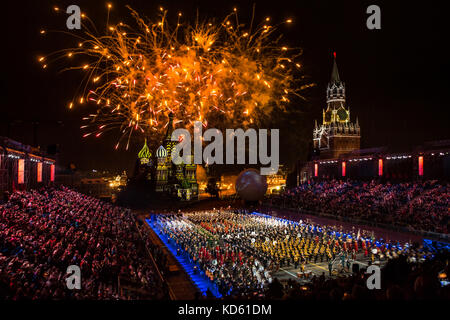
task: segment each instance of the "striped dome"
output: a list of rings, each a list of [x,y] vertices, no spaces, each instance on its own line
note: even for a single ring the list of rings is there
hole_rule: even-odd
[[[163,158],[167,157],[167,151],[162,145],[157,149],[156,154],[157,158]]]
[[[147,145],[147,141],[145,138],[145,142],[143,147],[138,154],[139,159],[146,158],[151,158],[151,154],[150,150]]]

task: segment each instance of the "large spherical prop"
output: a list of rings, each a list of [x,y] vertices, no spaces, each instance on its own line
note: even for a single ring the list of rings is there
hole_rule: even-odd
[[[262,199],[267,190],[267,184],[266,177],[259,174],[258,170],[252,169],[248,169],[241,172],[237,178],[235,185],[236,192],[243,200],[248,201],[256,201]]]

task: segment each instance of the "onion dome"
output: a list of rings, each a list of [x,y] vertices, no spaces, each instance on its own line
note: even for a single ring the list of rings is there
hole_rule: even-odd
[[[156,153],[156,157],[159,158],[166,158],[167,156],[167,151],[162,145],[157,149]]]
[[[151,154],[150,150],[147,145],[147,140],[145,139],[144,145],[143,147],[138,154],[138,158],[141,159],[147,159],[151,158]]]

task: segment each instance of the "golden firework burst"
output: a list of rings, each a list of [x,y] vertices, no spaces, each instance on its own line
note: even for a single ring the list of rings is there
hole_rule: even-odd
[[[300,71],[301,65],[297,60],[301,53],[300,49],[281,44],[281,35],[277,31],[280,25],[272,26],[269,19],[258,25],[240,23],[236,8],[218,24],[213,20],[191,23],[182,21],[183,15],[178,13],[175,24],[169,23],[168,12],[160,7],[155,21],[144,21],[137,12],[130,8],[130,13],[134,19],[134,27],[123,23],[109,24],[109,13],[111,5],[107,4],[108,11],[107,28],[104,34],[98,36],[94,24],[84,12],[82,16],[83,37],[75,46],[38,59],[44,68],[53,61],[64,57],[70,62],[77,56],[87,57],[91,62],[65,69],[81,69],[86,73],[79,91],[69,104],[70,108],[88,101],[95,106],[96,112],[84,118],[88,123],[81,128],[87,130],[84,136],[101,136],[105,131],[119,128],[120,134],[116,148],[125,140],[127,148],[131,137],[135,132],[159,139],[167,125],[169,113],[173,113],[177,125],[190,128],[194,121],[201,121],[205,126],[223,128],[257,126],[262,117],[270,115],[274,111],[285,111],[293,96],[302,97],[301,91],[312,84],[305,83]],[[291,17],[281,24],[293,23]]]

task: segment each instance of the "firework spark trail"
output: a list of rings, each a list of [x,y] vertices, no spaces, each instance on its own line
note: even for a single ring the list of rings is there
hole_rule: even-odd
[[[45,69],[50,62],[66,57],[71,58],[78,55],[91,58],[91,62],[80,66],[72,66],[65,69],[81,69],[87,72],[77,98],[70,102],[70,108],[79,103],[88,102],[97,106],[97,112],[86,117],[89,124],[81,128],[90,130],[84,137],[92,135],[99,137],[106,131],[119,128],[120,138],[116,146],[124,139],[128,148],[130,138],[134,132],[160,139],[168,120],[168,114],[173,112],[176,124],[190,129],[194,121],[200,121],[207,127],[223,128],[257,126],[262,117],[267,117],[274,111],[285,111],[292,97],[302,97],[300,92],[313,84],[302,84],[303,77],[298,76],[301,66],[296,60],[301,53],[300,49],[290,48],[279,44],[281,37],[273,37],[277,26],[271,26],[269,18],[256,27],[239,24],[237,10],[233,12],[218,24],[209,21],[194,24],[182,23],[182,14],[179,12],[176,26],[169,25],[167,11],[161,8],[157,20],[145,22],[136,11],[129,8],[137,27],[133,28],[125,24],[107,25],[106,34],[95,36],[96,30],[92,21],[83,13],[82,17],[84,34],[77,47],[63,50],[39,59]],[[110,17],[111,5],[108,5],[108,22]],[[289,19],[284,22],[288,24],[293,21]]]

